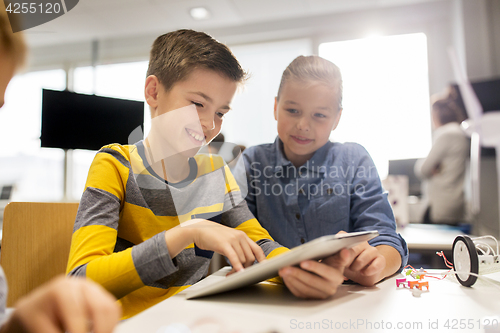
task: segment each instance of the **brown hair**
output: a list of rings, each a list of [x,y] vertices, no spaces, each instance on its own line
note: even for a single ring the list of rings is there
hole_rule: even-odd
[[[318,56],[300,56],[294,59],[283,72],[277,96],[278,101],[282,90],[286,82],[291,79],[308,82],[311,81],[319,81],[337,90],[338,106],[339,110],[342,109],[342,100],[343,90],[342,77],[339,68],[331,62]]]
[[[5,54],[13,59],[16,67],[24,65],[26,57],[27,50],[25,42],[22,33],[18,32],[13,34],[9,19],[13,20],[16,19],[14,13],[8,17],[4,5],[3,1],[0,1],[0,52]]]
[[[443,125],[453,122],[461,123],[462,121],[466,119],[463,112],[456,101],[449,97],[445,98],[439,99],[432,104],[432,112],[438,119],[440,124]]]
[[[171,89],[174,84],[184,79],[196,68],[200,68],[211,69],[228,78],[236,82],[240,83],[245,80],[247,75],[228,47],[202,32],[184,29],[175,31],[159,36],[154,42],[151,49],[149,65],[147,75],[155,75],[167,91]]]
[[[455,86],[449,86],[444,94],[436,94],[431,97],[431,110],[432,114],[436,116],[440,124],[442,125],[453,122],[461,123],[463,121],[467,118],[464,105],[459,91]]]

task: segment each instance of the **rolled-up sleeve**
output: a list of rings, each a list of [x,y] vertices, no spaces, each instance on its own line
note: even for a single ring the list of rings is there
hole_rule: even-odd
[[[350,213],[350,223],[353,231],[359,231],[378,230],[379,236],[368,242],[373,246],[384,245],[389,245],[396,249],[401,255],[401,265],[400,270],[406,265],[408,258],[408,249],[405,240],[396,231],[396,224],[392,209],[387,198],[387,193],[383,191],[379,176],[374,164],[368,153],[361,145],[352,145],[356,148],[351,150],[353,155],[350,160],[358,161],[356,172],[354,174],[351,190]]]

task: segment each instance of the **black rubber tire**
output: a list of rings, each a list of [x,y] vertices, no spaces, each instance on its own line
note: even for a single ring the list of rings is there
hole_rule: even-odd
[[[478,274],[479,272],[479,262],[477,253],[476,248],[471,238],[467,236],[463,235],[464,236],[457,236],[454,241],[452,249],[453,257],[454,270],[457,272],[455,262],[456,262],[455,253],[455,249],[456,245],[460,242],[464,243],[464,244],[467,249],[470,260],[471,265],[470,270],[471,273]],[[477,281],[477,277],[469,274],[468,279],[464,281],[460,278],[458,274],[455,274],[456,277],[460,284],[467,287],[471,287]]]

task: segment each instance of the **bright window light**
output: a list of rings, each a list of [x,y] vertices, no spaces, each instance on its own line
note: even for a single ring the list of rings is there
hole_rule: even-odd
[[[5,105],[0,111],[0,141],[5,143],[0,152],[0,185],[14,185],[13,201],[56,201],[62,198],[62,185],[63,159],[64,155],[62,150],[49,149],[40,147],[41,121],[42,89],[64,90],[65,86],[65,72],[60,69],[27,73],[15,76],[9,84],[5,98]]]
[[[283,71],[293,59],[300,55],[308,55],[312,53],[312,42],[308,39],[292,40],[242,45],[230,47],[244,69],[250,73],[250,78],[240,92],[236,94],[231,106],[232,110],[225,116],[222,132],[228,142],[239,144],[249,147],[255,145],[274,142],[277,135],[277,123],[273,114],[274,98],[277,93]]]
[[[418,158],[426,156],[431,146],[431,127],[430,123],[427,51],[427,40],[424,33],[379,37],[372,37],[356,40],[320,44],[319,55],[335,63],[342,71],[344,88],[343,103],[344,110],[338,127],[331,135],[331,141],[360,143],[366,148],[373,158],[381,177],[384,178],[388,172],[388,161],[394,159]]]

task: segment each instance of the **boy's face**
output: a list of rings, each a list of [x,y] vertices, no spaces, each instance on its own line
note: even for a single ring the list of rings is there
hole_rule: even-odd
[[[338,104],[337,95],[334,89],[318,82],[309,82],[305,83],[294,80],[287,81],[282,89],[280,99],[275,101],[274,113],[275,118],[278,122],[278,134],[284,145],[284,151],[286,156],[294,165],[299,166],[303,164],[313,156],[314,152],[325,144],[329,139],[330,134],[336,127],[340,119],[341,112],[338,108]]]
[[[14,61],[4,53],[5,52],[0,51],[0,109],[4,104],[4,97],[7,86],[9,82],[12,78],[15,70]]]
[[[183,80],[174,84],[170,90],[166,91],[155,76],[147,77],[145,90],[146,100],[151,107],[151,114],[154,122],[156,117],[164,115],[158,119],[167,117],[169,119],[161,135],[167,144],[176,152],[190,155],[204,144],[208,143],[220,133],[224,115],[230,110],[230,104],[237,88],[236,82],[209,69],[196,69]]]

